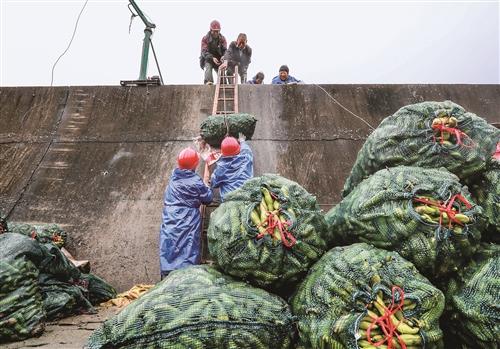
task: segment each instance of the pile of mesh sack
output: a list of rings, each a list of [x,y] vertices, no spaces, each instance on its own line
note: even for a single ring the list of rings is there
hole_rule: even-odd
[[[252,115],[244,113],[238,113],[240,114],[218,115],[214,115],[210,116],[203,121],[200,126],[200,135],[204,141],[210,145],[210,146],[218,148],[225,137],[229,135],[233,137],[238,138],[240,132],[245,136],[247,140],[251,139],[255,130],[257,119]]]
[[[188,267],[171,272],[166,278],[140,298],[106,321],[89,338],[85,348],[89,349],[108,348],[158,348],[171,349],[237,348],[239,349],[290,348],[293,338],[293,327],[291,309],[284,300],[263,290],[255,288],[224,275],[212,267],[205,265]]]
[[[19,340],[39,335],[45,330],[44,321],[46,317],[42,296],[38,282],[39,272],[36,265],[43,258],[43,254],[38,244],[29,238],[18,234],[2,233],[0,239],[0,342]]]
[[[430,169],[415,167],[400,166],[379,171],[362,182],[355,188],[340,203],[327,213],[326,218],[332,233],[341,243],[365,242],[381,248],[397,252],[415,265],[420,272],[433,281],[441,278],[455,271],[468,261],[479,245],[484,219],[482,215],[482,208],[473,201],[466,187],[460,184],[458,177],[444,169]]]
[[[451,279],[446,290],[447,310],[442,322],[444,328],[446,332],[447,347],[454,348],[473,349],[480,348],[484,349],[497,348],[500,344],[500,245],[483,243],[471,262],[468,266],[460,271],[457,276]]]
[[[444,307],[444,297],[441,291],[436,288],[407,261],[397,253],[379,249],[364,243],[360,243],[345,247],[335,247],[324,255],[313,267],[298,289],[291,302],[293,314],[298,317],[298,328],[301,348],[317,349],[330,348],[340,349],[407,348],[442,348],[442,339],[443,335],[438,322]]]
[[[466,111],[460,106],[450,101],[443,102],[424,102],[403,107],[394,114],[384,119],[379,126],[369,137],[359,152],[351,173],[344,186],[343,197],[347,196],[359,183],[370,175],[384,168],[405,165],[433,168],[444,167],[463,180],[482,172],[485,168],[486,164],[500,139],[500,130],[489,124],[483,119],[472,113]]]
[[[7,329],[11,328],[11,332],[0,330],[0,340],[5,341],[18,340],[40,334],[43,330],[43,325],[30,325],[39,324],[43,319],[51,320],[75,314],[94,312],[93,305],[112,298],[116,295],[116,291],[102,279],[92,274],[82,273],[64,254],[56,243],[60,245],[66,240],[67,234],[55,225],[35,227],[27,224],[7,224],[7,233],[0,234],[0,244],[2,248],[0,259],[2,264],[1,275],[6,293],[19,287],[21,296],[14,296],[3,299],[3,293],[0,297],[0,304],[11,307],[5,310],[0,306],[0,314],[5,315]],[[36,310],[32,310],[34,305],[27,306],[23,303],[30,299],[37,299]],[[23,316],[16,320],[16,313],[11,309],[22,309]],[[23,294],[24,287],[30,290],[27,294]],[[17,327],[7,326],[14,323]],[[22,233],[11,233],[17,231]],[[7,280],[16,280],[11,282]]]
[[[315,196],[311,195],[297,183],[277,175],[266,174],[250,179],[240,188],[228,194],[224,202],[211,214],[208,232],[208,245],[210,254],[215,262],[225,273],[245,279],[257,286],[274,289],[292,284],[305,274],[313,263],[317,261],[331,243],[326,223]]]

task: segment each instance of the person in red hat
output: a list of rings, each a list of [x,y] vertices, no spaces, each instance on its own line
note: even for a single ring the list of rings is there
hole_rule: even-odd
[[[212,190],[204,184],[202,179],[195,171],[199,162],[199,156],[197,152],[189,147],[180,152],[177,159],[177,166],[172,173],[164,195],[164,203],[160,233],[160,270],[162,279],[172,271],[189,265],[200,264],[201,215],[199,208],[201,204],[209,204],[212,200]]]
[[[227,49],[227,42],[224,36],[220,33],[221,29],[221,25],[217,20],[213,20],[210,24],[210,31],[201,39],[201,44],[200,67],[205,70],[204,79],[204,84],[213,84],[213,69],[217,70],[222,63],[222,59]]]
[[[248,179],[253,177],[253,154],[249,146],[245,141],[245,136],[240,133],[238,141],[235,137],[226,137],[221,144],[221,158],[217,161],[215,169],[211,176],[211,188],[220,188],[220,192],[221,200],[223,201],[226,194],[241,187]]]

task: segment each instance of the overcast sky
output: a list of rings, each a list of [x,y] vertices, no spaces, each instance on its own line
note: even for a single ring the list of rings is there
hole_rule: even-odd
[[[499,1],[266,1],[262,0],[244,1],[203,1],[135,0],[141,8],[157,26],[152,39],[166,84],[199,84],[203,82],[203,74],[198,61],[201,37],[207,33],[211,19],[218,19],[222,25],[222,33],[230,41],[235,40],[240,31],[248,34],[248,43],[253,49],[252,63],[249,68],[249,77],[261,70],[266,74],[265,83],[269,83],[281,64],[289,65],[291,75],[311,83],[500,83],[499,22]],[[55,68],[54,85],[118,85],[120,79],[138,79],[144,26],[138,16],[133,20],[129,35],[130,14],[127,0],[89,0],[80,20],[76,35],[69,50]],[[76,20],[85,0],[58,0],[48,1],[0,0],[1,45],[0,50],[0,86],[27,86],[50,85],[52,65],[67,46],[72,34]],[[157,75],[157,70],[151,54],[148,75]]]

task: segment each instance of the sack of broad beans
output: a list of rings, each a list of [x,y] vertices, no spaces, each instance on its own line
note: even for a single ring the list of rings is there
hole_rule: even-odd
[[[325,251],[330,242],[326,222],[314,196],[310,194],[297,183],[277,175],[267,174],[248,180],[241,188],[228,194],[224,202],[211,214],[208,232],[208,245],[211,256],[224,272],[247,280],[258,286],[276,289],[284,285],[289,285],[298,280]]]
[[[403,165],[433,168],[444,167],[463,180],[484,170],[486,164],[500,138],[500,130],[489,124],[483,119],[472,113],[466,111],[460,106],[450,101],[442,102],[424,102],[403,107],[394,114],[384,119],[378,127],[368,138],[358,154],[356,161],[344,187],[343,196],[347,196],[363,179],[383,168]]]
[[[219,148],[222,141],[227,135],[238,138],[239,134],[240,133],[244,134],[247,140],[251,139],[255,130],[257,119],[252,115],[244,113],[237,114],[230,114],[225,116],[221,115],[214,115],[210,116],[203,121],[200,126],[200,134],[204,141],[213,147]]]
[[[493,242],[499,244],[500,244],[500,148],[495,157],[487,167],[486,171],[482,172],[470,186],[471,193],[476,202],[483,207],[485,216],[487,220],[487,226],[482,235],[483,241]]]
[[[383,348],[387,349],[412,348],[442,348],[442,332],[439,327],[438,322],[444,307],[444,297],[441,291],[436,288],[409,262],[396,253],[376,248],[364,243],[359,243],[350,246],[334,248],[325,254],[312,268],[299,287],[291,302],[293,314],[297,317],[300,342],[304,348],[317,349],[364,349]]]
[[[44,331],[45,312],[38,282],[39,273],[33,262],[40,258],[42,254],[36,242],[27,237],[17,234],[4,233],[0,235],[0,342],[20,340],[39,335]]]
[[[447,347],[470,349],[482,348],[480,349],[499,348],[500,342],[500,246],[493,244],[482,244],[481,249],[474,257],[471,263],[460,272],[458,276],[450,280],[446,294],[447,304],[447,311],[442,323],[447,336]]]
[[[106,348],[138,348],[191,349],[219,348],[258,349],[283,349],[291,347],[293,332],[292,316],[289,307],[284,300],[263,290],[252,287],[245,283],[236,281],[209,266],[204,265],[188,267],[171,272],[166,278],[145,294],[108,320],[90,336],[85,348],[89,349]]]
[[[16,233],[25,235],[37,240],[38,242],[42,243],[53,242],[57,247],[61,248],[65,246],[68,237],[66,232],[56,224],[38,225],[33,225],[25,223],[16,223],[10,222],[8,226],[11,233]]]
[[[433,281],[437,280],[449,273],[455,271],[471,257],[479,243],[484,222],[481,206],[474,204],[466,187],[460,184],[458,177],[444,169],[430,169],[415,167],[400,166],[379,171],[361,183],[346,197],[325,216],[332,234],[347,244],[355,242],[366,242],[378,247],[397,252],[414,264],[420,272]]]

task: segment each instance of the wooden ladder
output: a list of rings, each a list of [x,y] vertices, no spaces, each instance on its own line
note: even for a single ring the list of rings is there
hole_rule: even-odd
[[[238,113],[238,66],[235,66],[234,71],[234,75],[227,75],[227,70],[223,70],[219,69],[215,93],[213,103],[212,115],[221,115],[225,116],[231,114]],[[207,260],[205,258],[208,254],[207,238],[208,222],[206,215],[206,205],[202,205],[200,208],[202,221],[201,228],[201,245],[202,263],[211,263]],[[206,185],[209,185],[210,175],[209,166],[209,162],[205,162],[205,167],[203,176],[203,180]],[[214,154],[217,160],[220,155],[220,150],[214,150]]]

